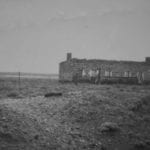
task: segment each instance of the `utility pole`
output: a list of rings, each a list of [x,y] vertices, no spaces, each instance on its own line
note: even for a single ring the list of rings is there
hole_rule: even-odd
[[[19,70],[18,74],[18,78],[19,86],[19,92],[20,94],[21,86],[21,80],[20,76],[21,74]]]

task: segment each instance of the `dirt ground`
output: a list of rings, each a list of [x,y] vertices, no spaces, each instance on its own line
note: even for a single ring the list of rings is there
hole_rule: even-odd
[[[0,79],[0,150],[150,150],[150,85],[121,85],[117,84],[111,85],[103,85],[81,84],[76,85],[69,83],[65,84],[61,84],[56,81],[45,79],[21,79],[20,87],[17,79],[6,78],[4,79]],[[54,96],[45,98],[44,95],[50,92],[62,92],[63,96]]]

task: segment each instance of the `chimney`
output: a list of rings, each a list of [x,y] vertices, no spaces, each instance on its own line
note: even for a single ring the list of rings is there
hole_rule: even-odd
[[[150,57],[146,57],[145,60],[146,63],[150,64]]]
[[[70,61],[72,58],[72,53],[67,53],[67,61]]]

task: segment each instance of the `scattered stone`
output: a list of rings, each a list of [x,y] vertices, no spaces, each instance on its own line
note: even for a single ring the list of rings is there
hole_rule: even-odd
[[[145,142],[139,141],[141,142],[138,142],[134,144],[134,148],[138,150],[143,150],[147,148],[147,144]]]
[[[90,149],[95,149],[106,150],[106,147],[100,142],[96,143],[98,142],[94,143],[90,143],[86,146]]]
[[[18,93],[14,92],[13,92],[8,94],[7,93],[7,97],[14,99],[18,99],[23,97]]]
[[[146,140],[146,144],[150,146],[150,140]]]
[[[119,130],[119,126],[115,123],[111,122],[105,122],[101,124],[100,129],[101,132],[111,132],[118,131]]]
[[[107,149],[103,144],[101,147],[101,150],[107,150]]]
[[[43,96],[45,97],[48,98],[46,97],[58,96],[62,96],[62,93],[58,92],[50,92],[52,93],[47,93]]]
[[[17,139],[14,138],[11,133],[0,132],[0,138],[5,141],[10,143],[13,142],[11,143],[17,142]]]
[[[89,146],[90,149],[93,149],[97,147],[97,144],[93,143],[90,143]]]
[[[0,118],[4,121],[8,118],[5,117]]]
[[[2,125],[3,128],[6,129],[9,127],[6,125]]]
[[[35,135],[34,138],[36,140],[40,139],[39,138],[39,135]]]

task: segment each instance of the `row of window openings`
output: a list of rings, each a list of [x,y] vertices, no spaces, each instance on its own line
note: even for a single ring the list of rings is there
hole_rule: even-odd
[[[127,77],[138,76],[139,72],[135,73],[133,73],[129,71],[123,72],[119,72],[105,71],[104,74],[104,76],[110,77],[114,76],[118,76]],[[85,75],[94,76],[98,75],[98,71],[94,72],[95,71],[89,71],[87,74],[84,70],[82,73],[82,76],[87,76]]]
[[[132,73],[130,72],[123,72],[125,73],[119,72],[115,72],[109,71],[105,71],[104,76],[109,76],[107,77],[116,76],[128,77],[132,77],[133,75]],[[134,77],[135,75],[134,73]]]

